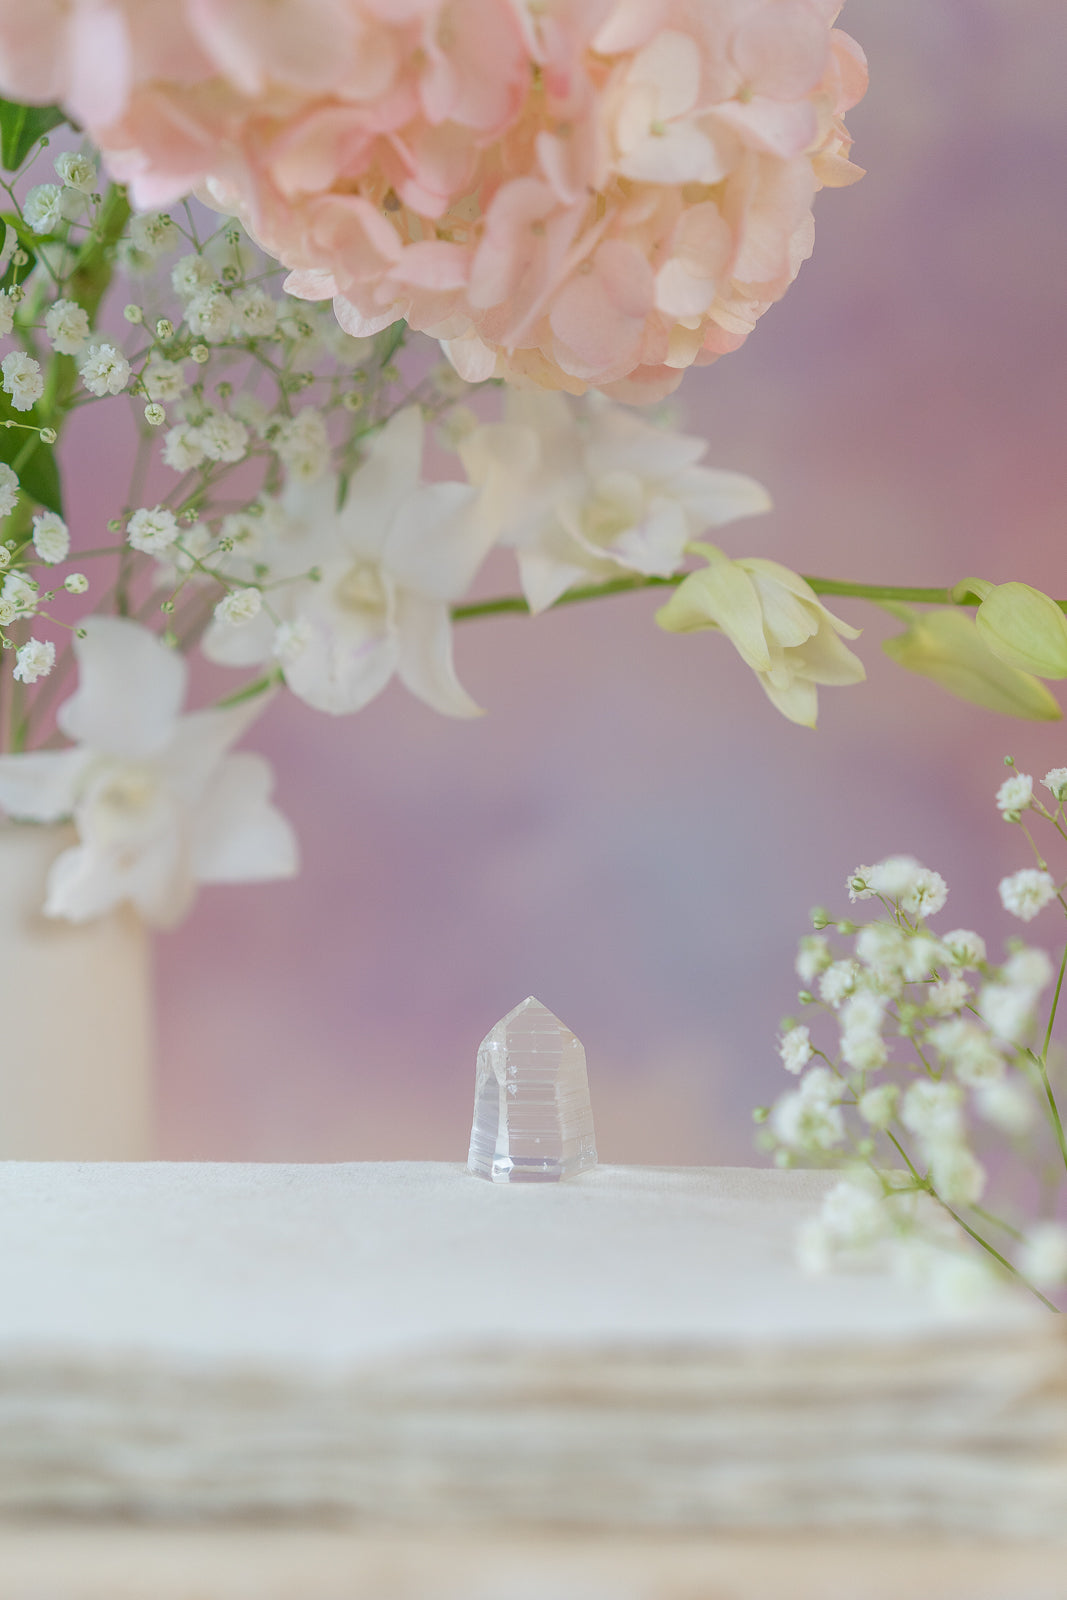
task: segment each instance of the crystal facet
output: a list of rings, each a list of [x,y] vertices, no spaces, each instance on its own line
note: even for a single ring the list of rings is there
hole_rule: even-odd
[[[477,1058],[475,1104],[468,1167],[472,1174],[496,1183],[562,1180],[597,1165],[584,1047],[573,1033],[537,1000],[530,996],[505,1016],[482,1041]]]

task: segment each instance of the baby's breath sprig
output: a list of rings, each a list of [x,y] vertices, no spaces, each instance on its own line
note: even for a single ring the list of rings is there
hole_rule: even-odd
[[[1013,939],[1002,962],[991,961],[983,938],[968,928],[936,933],[928,924],[946,905],[945,880],[909,856],[894,856],[851,872],[845,882],[850,902],[877,904],[882,914],[862,925],[820,907],[812,916],[814,931],[801,939],[796,961],[804,1020],[786,1018],[778,1041],[779,1057],[798,1085],[756,1113],[757,1141],[779,1164],[832,1165],[847,1173],[800,1235],[801,1258],[810,1269],[826,1270],[838,1262],[887,1256],[910,1271],[918,1260],[937,1284],[953,1293],[977,1288],[983,1271],[1022,1284],[1053,1310],[1067,1302],[1067,1143],[1062,1115],[1063,1057],[1053,1038],[1067,961],[1067,943],[1055,964],[1044,950]],[[1053,768],[1041,782],[1052,798],[1047,804],[1010,757],[995,801],[1004,819],[1024,832],[1037,862],[1002,879],[998,887],[1003,908],[1027,924],[1053,903],[1067,914],[1063,883],[1052,874],[1030,825],[1048,827],[1055,843],[1067,843],[1067,768]],[[980,1249],[960,1263],[960,1245],[968,1240]]]

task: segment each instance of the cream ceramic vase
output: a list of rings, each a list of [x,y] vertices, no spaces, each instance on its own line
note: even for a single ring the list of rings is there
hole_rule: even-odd
[[[42,916],[47,871],[58,853],[74,841],[69,828],[0,823],[0,1159],[51,1160],[137,1160],[152,1156],[154,1044],[150,947],[146,928],[129,908],[80,926]]]

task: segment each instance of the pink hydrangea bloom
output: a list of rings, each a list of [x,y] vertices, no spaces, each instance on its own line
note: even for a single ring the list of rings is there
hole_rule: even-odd
[[[843,117],[866,90],[866,66],[860,46],[836,27],[836,0],[488,0],[124,0],[0,0],[0,91],[62,101],[87,128],[140,207],[165,206],[192,188],[238,217],[291,272],[289,291],[310,298],[333,297],[342,326],[366,334],[400,317],[438,339],[464,377],[501,376],[576,393],[593,386],[623,399],[652,399],[674,389],[685,369],[733,350],[792,281],[812,247],[812,200],[817,189],[857,179]]]

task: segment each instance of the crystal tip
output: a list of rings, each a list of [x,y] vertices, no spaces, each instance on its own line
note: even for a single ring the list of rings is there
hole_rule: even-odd
[[[471,1173],[495,1183],[559,1181],[576,1175],[597,1164],[584,1049],[572,1031],[532,994],[501,1019],[484,1039],[478,1054],[474,1111],[468,1166]]]

